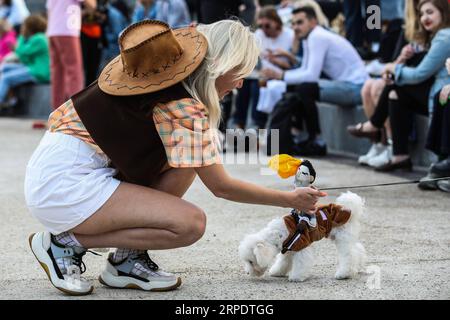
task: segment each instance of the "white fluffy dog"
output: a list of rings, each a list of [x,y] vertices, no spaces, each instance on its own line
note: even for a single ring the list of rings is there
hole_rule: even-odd
[[[313,247],[315,243],[297,252],[292,251],[288,251],[284,254],[281,253],[283,243],[289,234],[284,221],[281,217],[273,220],[263,229],[257,233],[246,236],[239,245],[239,255],[244,263],[246,272],[253,276],[262,276],[270,265],[269,275],[279,277],[288,276],[290,281],[305,281],[310,275],[314,264]],[[359,241],[360,223],[360,219],[364,210],[364,200],[357,195],[351,192],[342,193],[337,199],[335,203],[352,212],[350,218],[344,225],[332,229],[330,233],[329,238],[335,242],[338,255],[338,263],[337,270],[335,274],[335,279],[342,279],[351,278],[359,272],[362,272],[365,265],[365,250],[363,246]]]

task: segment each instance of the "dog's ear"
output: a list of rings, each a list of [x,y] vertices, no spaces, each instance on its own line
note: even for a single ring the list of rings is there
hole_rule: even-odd
[[[267,268],[272,261],[275,254],[275,253],[274,249],[270,246],[266,245],[264,242],[259,242],[254,249],[254,252],[258,265],[263,268]]]

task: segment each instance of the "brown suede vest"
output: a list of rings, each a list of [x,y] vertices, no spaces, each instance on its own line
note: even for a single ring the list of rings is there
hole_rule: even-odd
[[[190,96],[180,83],[163,90],[148,94],[129,96],[112,96],[101,91],[96,81],[89,86],[72,97],[74,107],[91,137],[100,148],[111,160],[111,166],[118,170],[117,179],[144,186],[151,186],[155,181],[161,170],[167,162],[167,158],[164,147],[155,126],[153,119],[153,110],[156,104],[185,98]]]
[[[328,237],[332,229],[332,228],[340,226],[346,223],[349,219],[351,215],[351,211],[343,209],[340,205],[333,204],[323,205],[318,208],[315,213],[317,222],[317,226],[313,228],[308,225],[304,220],[300,222],[306,225],[306,227],[297,241],[292,246],[290,250],[293,251],[299,251],[310,245],[313,241],[318,241],[325,237]],[[297,229],[297,223],[292,215],[285,215],[283,218],[289,233],[289,236],[283,241],[283,247],[287,245],[287,243],[293,236]]]

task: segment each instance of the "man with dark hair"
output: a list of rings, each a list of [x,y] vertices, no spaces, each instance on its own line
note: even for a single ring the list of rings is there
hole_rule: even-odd
[[[303,6],[295,9],[292,12],[292,14],[295,15],[303,12],[307,18],[311,20],[313,19],[317,20],[317,16],[316,13],[312,7],[307,6]]]
[[[368,75],[364,68],[364,64],[354,47],[344,38],[318,25],[316,14],[312,8],[307,6],[293,10],[292,26],[296,37],[302,40],[304,54],[301,67],[296,69],[280,72],[269,69],[263,69],[261,75],[267,79],[284,80],[288,86],[287,91],[295,94],[296,99],[292,100],[292,94],[289,95],[289,99],[294,102],[287,103],[282,99],[275,108],[272,114],[270,128],[277,129],[277,122],[281,120],[285,125],[286,118],[293,113],[293,108],[302,115],[309,135],[307,139],[298,145],[292,150],[279,150],[287,152],[297,152],[302,155],[326,155],[326,145],[320,136],[319,118],[316,101],[321,101],[346,106],[351,106],[361,103],[360,90]],[[325,75],[327,79],[323,79],[320,75]]]

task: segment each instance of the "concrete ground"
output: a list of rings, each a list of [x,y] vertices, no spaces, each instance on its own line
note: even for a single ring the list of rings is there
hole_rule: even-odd
[[[361,189],[355,191],[366,199],[367,211],[362,224],[362,241],[368,253],[368,266],[367,273],[350,280],[337,280],[333,278],[336,261],[335,251],[328,240],[319,242],[316,249],[317,261],[313,277],[304,283],[292,283],[284,279],[265,277],[258,279],[251,278],[244,273],[238,259],[237,250],[239,242],[245,234],[258,230],[274,217],[288,213],[287,209],[235,203],[215,198],[197,179],[184,198],[203,208],[209,217],[206,233],[200,241],[191,247],[150,253],[156,262],[169,271],[179,274],[184,280],[183,285],[175,291],[163,293],[149,293],[133,290],[116,290],[103,287],[96,279],[103,266],[104,257],[87,255],[85,259],[88,269],[85,275],[96,282],[94,293],[87,297],[77,298],[67,297],[52,287],[28,247],[27,238],[30,233],[43,229],[28,212],[24,202],[23,183],[26,164],[44,131],[32,130],[30,120],[0,119],[0,256],[0,299],[271,299],[450,299],[450,196],[441,192],[420,192],[416,185],[409,185]],[[321,159],[311,159],[318,173],[317,187],[399,181],[421,176],[420,171],[404,177],[384,174],[375,174],[372,170],[356,166],[354,159],[335,157]],[[289,190],[293,181],[260,174],[261,165],[241,165],[226,165],[229,173],[233,176],[268,187]],[[331,190],[323,202],[333,202],[339,193]]]

